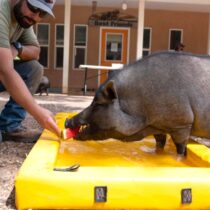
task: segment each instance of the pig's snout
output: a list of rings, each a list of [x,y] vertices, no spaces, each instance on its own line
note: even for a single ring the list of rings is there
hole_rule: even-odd
[[[82,117],[76,116],[72,118],[67,118],[65,122],[65,128],[69,128],[73,129],[80,126],[88,124],[81,118]]]
[[[72,129],[78,127],[75,122],[74,118],[67,118],[65,122],[65,128],[71,128]]]

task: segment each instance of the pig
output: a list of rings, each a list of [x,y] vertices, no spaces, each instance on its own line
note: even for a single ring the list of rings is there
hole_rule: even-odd
[[[169,134],[176,147],[177,155],[183,157],[186,155],[186,146],[191,136],[201,137],[210,139],[210,57],[203,55],[194,55],[189,53],[179,52],[168,52],[163,51],[152,54],[122,68],[122,70],[116,71],[98,88],[91,104],[85,109],[71,119],[66,118],[65,125],[66,128],[75,128],[81,126],[83,127],[75,138],[81,140],[86,140],[91,139],[100,140],[110,138],[115,138],[124,141],[135,141],[140,140],[149,135],[154,135],[156,142],[156,148],[163,149],[166,141],[166,135]]]
[[[45,92],[46,94],[47,95],[48,95],[50,87],[50,82],[48,78],[49,77],[43,76],[42,77],[40,83],[36,91],[36,93],[39,93],[39,95],[43,95],[41,94]]]

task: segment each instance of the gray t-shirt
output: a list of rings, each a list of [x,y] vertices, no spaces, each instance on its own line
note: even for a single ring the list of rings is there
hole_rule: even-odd
[[[24,45],[30,45],[39,46],[39,44],[36,36],[34,32],[33,27],[31,27],[27,29],[22,28],[17,22],[14,16],[11,5],[9,0],[0,0],[0,47],[6,48],[10,48],[11,43],[17,41]]]

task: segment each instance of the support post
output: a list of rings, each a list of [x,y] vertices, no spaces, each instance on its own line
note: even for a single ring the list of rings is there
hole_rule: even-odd
[[[83,91],[83,95],[86,95],[87,89],[87,82],[86,84],[87,80],[87,74],[88,68],[85,68],[85,73],[84,84]]]
[[[63,93],[67,94],[68,92],[69,86],[68,88],[69,74],[69,62],[70,40],[70,31],[71,13],[71,0],[65,0],[65,8],[64,31],[64,48],[63,65],[63,72],[62,89],[62,93]]]
[[[138,24],[137,41],[137,51],[136,58],[137,60],[141,58],[142,58],[143,46],[143,42],[144,26],[144,18],[145,4],[145,0],[139,0],[138,15]]]

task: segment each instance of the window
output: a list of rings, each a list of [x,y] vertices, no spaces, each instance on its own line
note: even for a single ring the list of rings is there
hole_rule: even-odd
[[[121,34],[114,34],[108,33],[106,37],[106,60],[109,61],[117,60],[120,61],[122,60],[122,49],[123,35]]]
[[[56,27],[55,32],[56,30],[56,41],[55,48],[56,46],[55,53],[55,68],[60,69],[64,68],[63,67],[63,63],[64,47],[64,25],[62,24],[57,24]]]
[[[143,57],[149,55],[151,51],[151,33],[152,29],[150,28],[144,28],[143,43]]]
[[[87,25],[74,25],[74,54],[73,52],[74,57],[73,62],[73,67],[74,69],[78,69],[79,67],[79,65],[84,64],[86,63],[87,39]]]
[[[37,37],[40,44],[41,50],[40,54],[39,61],[45,68],[48,68],[48,64],[49,60],[48,62],[49,52],[49,24],[46,24],[40,23],[38,24],[37,25]]]
[[[182,43],[183,35],[183,30],[181,29],[170,29],[169,32],[169,50],[174,50],[178,43]]]

